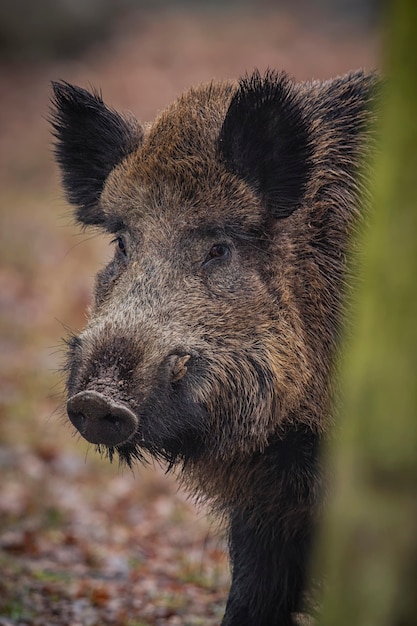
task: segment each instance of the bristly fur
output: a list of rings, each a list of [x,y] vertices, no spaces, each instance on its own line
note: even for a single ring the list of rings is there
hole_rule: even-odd
[[[99,397],[100,412],[79,408],[72,423],[95,428],[91,442],[105,441],[110,460],[116,455],[129,466],[150,456],[179,469],[180,480],[201,500],[206,499],[229,525],[232,583],[222,626],[290,626],[301,607],[312,537],[322,504],[324,489],[319,450],[331,423],[331,376],[340,335],[350,236],[362,210],[361,192],[367,181],[362,165],[370,147],[377,78],[359,71],[327,82],[295,83],[282,73],[254,74],[236,82],[213,83],[191,89],[159,115],[147,132],[105,106],[100,96],[63,83],[55,85],[53,125],[57,139],[56,154],[70,201],[75,205],[79,221],[114,232],[115,256],[97,276],[94,301],[86,329],[68,343],[67,387],[70,413],[78,401]],[[120,410],[129,416],[130,429],[118,438]]]
[[[103,223],[104,217],[98,203],[105,181],[113,168],[138,147],[142,139],[142,128],[131,118],[125,117],[105,105],[99,92],[95,91],[91,93],[82,88],[73,86],[65,82],[52,82],[54,94],[50,119],[56,140],[55,147],[55,157],[61,168],[63,184],[69,202],[77,207],[76,218],[85,225],[99,225]]]

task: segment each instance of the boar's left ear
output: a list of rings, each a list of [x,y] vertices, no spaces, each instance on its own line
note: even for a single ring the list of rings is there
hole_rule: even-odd
[[[266,72],[263,77],[256,71],[251,75],[241,79],[238,88],[231,101],[221,129],[218,145],[220,154],[228,169],[247,182],[261,197],[267,208],[274,217],[281,218],[289,216],[302,202],[306,184],[310,174],[312,149],[307,125],[302,113],[293,82],[284,73]]]
[[[53,82],[52,111],[50,121],[54,130],[56,159],[61,169],[63,184],[69,202],[77,207],[76,218],[85,225],[99,225],[105,223],[105,215],[97,204],[106,180],[112,169],[139,146],[142,140],[143,132],[138,122],[133,118],[124,117],[105,105],[100,95],[96,92],[91,93],[83,89],[64,82]]]

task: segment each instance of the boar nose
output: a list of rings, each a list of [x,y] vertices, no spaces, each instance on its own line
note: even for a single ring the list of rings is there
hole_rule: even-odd
[[[138,420],[135,414],[125,405],[112,401],[100,393],[91,390],[79,392],[67,401],[67,412],[70,420],[83,437],[88,441],[95,444],[103,444],[109,446],[119,445],[127,441],[135,434],[138,424]]]

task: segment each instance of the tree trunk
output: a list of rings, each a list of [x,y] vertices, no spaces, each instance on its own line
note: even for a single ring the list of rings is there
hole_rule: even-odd
[[[384,73],[388,79],[383,88],[381,103],[381,141],[375,163],[373,191],[373,210],[369,226],[360,238],[360,247],[365,252],[360,286],[357,292],[352,337],[345,349],[342,370],[343,395],[338,438],[330,453],[334,459],[335,487],[321,536],[317,562],[320,570],[325,572],[326,581],[321,613],[317,623],[321,626],[409,626],[417,624],[417,2],[413,0],[392,0],[386,16],[385,66]]]

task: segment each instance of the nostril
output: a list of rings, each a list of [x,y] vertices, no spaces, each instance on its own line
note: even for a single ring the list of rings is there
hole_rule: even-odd
[[[73,424],[82,435],[85,427],[86,419],[85,415],[84,414],[80,412],[76,413],[77,412],[72,412],[71,415],[69,414],[70,419]]]
[[[136,433],[138,426],[138,420],[135,414],[125,405],[107,398],[100,393],[93,391],[83,391],[68,399],[67,410],[70,421],[85,439],[92,443],[113,446],[126,442]]]
[[[116,429],[120,430],[121,428],[121,424],[120,419],[116,416],[109,413],[110,414],[106,414],[103,418],[103,423],[107,423],[106,422],[110,425],[114,426]]]

